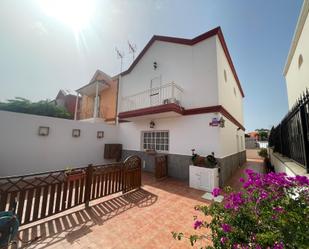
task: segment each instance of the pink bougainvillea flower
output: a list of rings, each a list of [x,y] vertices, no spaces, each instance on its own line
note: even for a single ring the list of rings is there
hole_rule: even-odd
[[[276,242],[273,247],[273,249],[284,249],[284,245],[283,242]]]
[[[279,213],[281,213],[285,210],[281,207],[273,207],[273,210]]]
[[[194,229],[196,229],[201,228],[201,227],[203,224],[203,222],[199,220],[196,220],[193,225]]]
[[[221,191],[220,188],[214,188],[212,192],[212,195],[215,197],[219,196]]]
[[[222,244],[226,244],[228,242],[228,238],[226,237],[222,237],[220,240],[220,241]]]
[[[225,223],[221,225],[222,228],[225,233],[227,233],[231,232],[231,226],[228,224]]]

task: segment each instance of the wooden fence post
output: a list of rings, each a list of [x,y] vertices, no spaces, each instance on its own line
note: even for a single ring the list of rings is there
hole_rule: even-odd
[[[125,192],[126,186],[126,171],[124,162],[122,162],[122,168],[121,166],[122,176],[122,194],[126,193]]]
[[[92,180],[93,172],[93,165],[91,164],[89,164],[86,171],[86,177],[85,194],[85,207],[88,208],[89,208],[90,197],[91,191]]]

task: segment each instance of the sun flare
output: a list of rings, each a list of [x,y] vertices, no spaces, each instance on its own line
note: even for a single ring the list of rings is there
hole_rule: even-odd
[[[42,9],[45,14],[54,18],[68,26],[74,30],[74,32],[78,32],[87,27],[93,14],[95,9],[93,0],[39,0],[40,5]]]

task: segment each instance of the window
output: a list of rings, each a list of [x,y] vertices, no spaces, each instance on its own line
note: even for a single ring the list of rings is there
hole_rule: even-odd
[[[143,149],[146,150],[166,151],[170,150],[169,149],[169,132],[167,131],[146,131],[142,132],[142,141]]]
[[[301,65],[302,67],[303,62],[303,58],[302,54],[300,54],[298,60],[298,67],[300,70]]]
[[[234,86],[234,94],[236,97],[236,90]]]
[[[224,71],[224,79],[226,83],[227,81],[227,74],[225,69]]]

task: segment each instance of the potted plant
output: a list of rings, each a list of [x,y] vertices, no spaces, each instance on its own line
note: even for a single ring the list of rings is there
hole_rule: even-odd
[[[85,175],[85,171],[80,169],[76,170],[75,170],[70,169],[66,171],[65,174],[67,181],[74,181],[80,179],[82,179]]]
[[[214,153],[205,157],[203,157],[195,153],[195,149],[192,149],[192,154],[191,159],[194,166],[201,166],[211,168],[215,167],[217,165],[217,161],[214,156]]]
[[[195,149],[190,150],[192,151],[192,154],[191,159],[194,166],[204,166],[205,164],[205,159],[206,158],[202,157],[196,153],[195,154]]]

